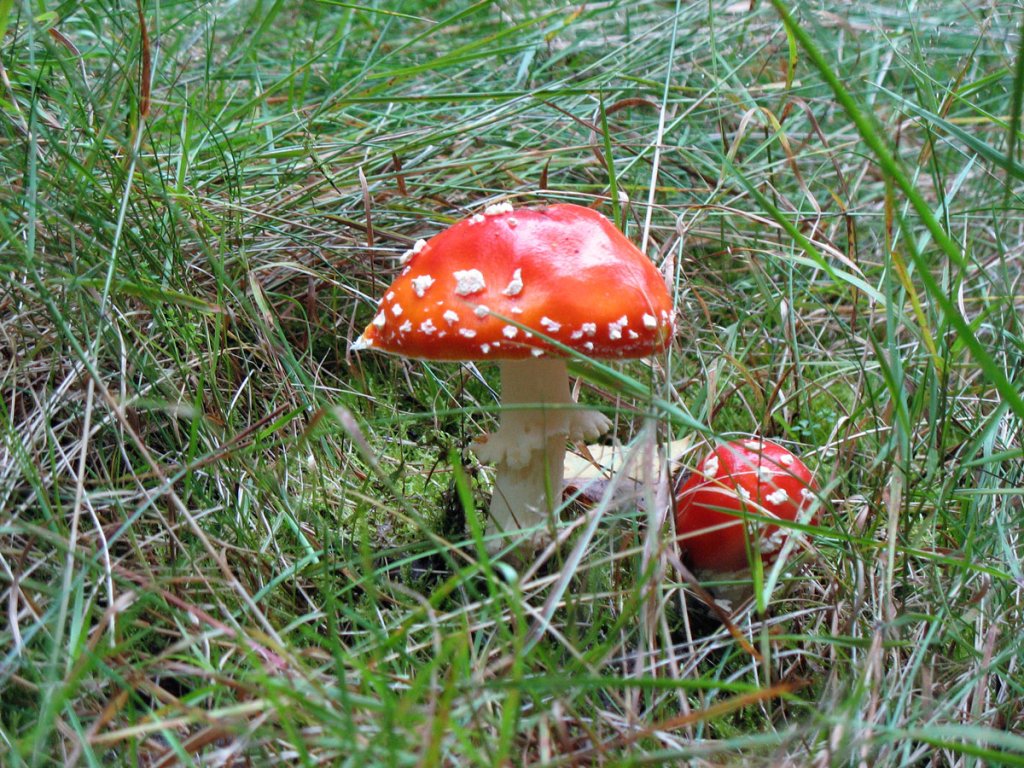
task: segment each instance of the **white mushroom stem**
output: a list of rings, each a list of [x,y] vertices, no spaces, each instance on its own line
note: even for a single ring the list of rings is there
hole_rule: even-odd
[[[502,361],[501,366],[501,405],[511,407],[501,412],[499,430],[478,440],[474,449],[481,461],[495,463],[496,475],[486,532],[490,534],[536,528],[528,543],[533,547],[544,540],[554,513],[561,501],[566,440],[594,440],[610,427],[611,421],[600,412],[574,409],[565,360],[555,359],[533,359],[518,361]],[[505,543],[497,540],[492,545],[496,550]]]

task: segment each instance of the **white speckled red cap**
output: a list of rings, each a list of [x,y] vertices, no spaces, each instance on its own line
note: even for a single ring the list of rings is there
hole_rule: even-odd
[[[704,458],[676,493],[676,531],[690,565],[700,570],[722,573],[748,568],[748,529],[757,530],[760,537],[757,548],[764,562],[772,562],[790,530],[763,521],[747,521],[730,511],[766,518],[794,521],[806,512],[803,523],[816,522],[815,494],[817,488],[810,470],[801,460],[782,446],[763,438],[728,442],[718,446]]]
[[[674,321],[672,303],[663,278],[652,262],[601,214],[579,205],[559,204],[540,209],[514,209],[506,203],[459,222],[409,252],[405,268],[380,301],[377,314],[352,349],[373,349],[414,358],[441,360],[521,359],[559,353],[536,334],[542,334],[589,356],[604,358],[639,357],[663,350],[671,338]]]

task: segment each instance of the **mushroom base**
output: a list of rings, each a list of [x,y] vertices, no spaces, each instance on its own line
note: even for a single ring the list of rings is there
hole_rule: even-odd
[[[611,426],[611,421],[600,412],[576,409],[570,390],[566,362],[557,358],[501,362],[502,405],[509,407],[502,409],[499,430],[477,441],[473,448],[480,460],[495,463],[496,477],[486,528],[486,534],[507,533],[529,529],[531,534],[519,545],[533,550],[550,538],[554,528],[554,514],[561,502],[566,440],[594,440]],[[493,551],[502,548],[506,542],[495,537],[490,546]]]

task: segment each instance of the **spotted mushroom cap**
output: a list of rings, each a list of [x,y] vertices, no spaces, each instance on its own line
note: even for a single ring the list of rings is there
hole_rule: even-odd
[[[676,493],[676,534],[690,564],[698,570],[723,573],[743,570],[748,567],[747,544],[747,526],[759,537],[756,548],[765,562],[773,562],[789,531],[785,528],[755,520],[747,520],[729,512],[738,511],[751,515],[810,523],[815,521],[815,485],[811,472],[801,460],[785,448],[768,440],[751,439],[729,442],[717,447],[700,462]]]
[[[503,203],[463,220],[406,253],[404,268],[378,305],[377,314],[353,346],[356,350],[368,348],[415,358],[439,360],[517,359],[560,353],[535,333],[540,333],[589,356],[604,358],[644,356],[665,349],[673,332],[673,306],[663,278],[650,260],[601,214],[579,205],[559,204],[540,209],[515,209]]]

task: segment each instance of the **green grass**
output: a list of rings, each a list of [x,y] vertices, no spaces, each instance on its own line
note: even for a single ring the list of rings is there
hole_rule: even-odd
[[[1014,4],[907,3],[645,2],[550,4],[535,2],[153,2],[0,0],[0,765],[664,765],[1024,765],[1024,617],[1022,318],[1024,18]],[[665,486],[644,487],[647,506],[597,504],[562,549],[515,569],[486,557],[478,537],[492,477],[469,447],[496,419],[494,367],[424,363],[349,351],[410,244],[497,200],[526,206],[568,200],[598,207],[672,275],[680,330],[666,355],[621,367],[583,366],[585,400],[616,414],[614,437],[625,446],[686,445],[685,466],[714,438],[759,433],[799,450],[824,488],[821,524],[785,568],[756,577],[756,597],[734,605],[732,620],[748,649],[712,616],[677,569]]]

